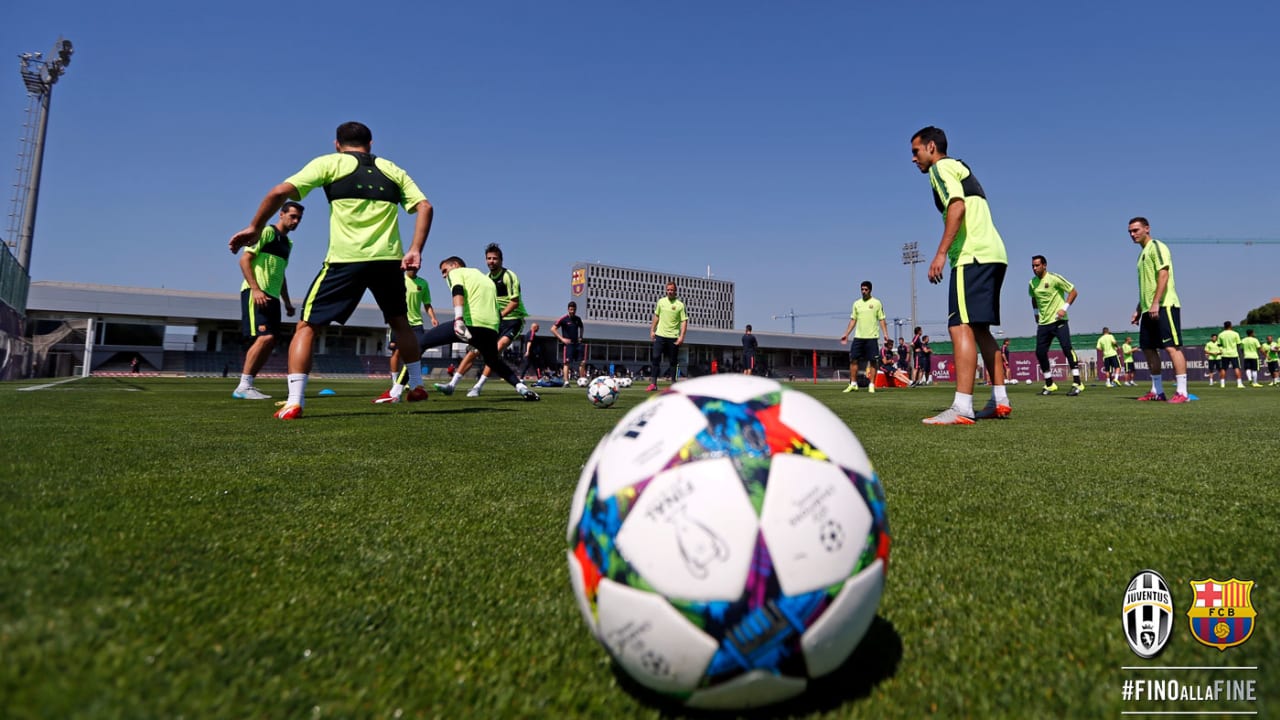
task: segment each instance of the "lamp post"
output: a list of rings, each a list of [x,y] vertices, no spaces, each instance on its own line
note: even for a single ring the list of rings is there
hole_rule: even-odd
[[[43,156],[52,87],[66,71],[74,51],[70,41],[60,37],[50,54],[51,59],[46,60],[41,53],[24,53],[20,55],[20,72],[32,103],[38,103],[38,117],[36,123],[36,135],[29,159],[29,170],[26,174],[25,196],[22,205],[21,225],[18,230],[18,262],[30,275],[30,259],[38,201]]]
[[[902,247],[902,262],[910,267],[911,279],[911,312],[910,319],[912,328],[916,327],[917,323],[917,318],[916,277],[914,269],[914,265],[920,263],[921,261],[917,242],[906,243]]]

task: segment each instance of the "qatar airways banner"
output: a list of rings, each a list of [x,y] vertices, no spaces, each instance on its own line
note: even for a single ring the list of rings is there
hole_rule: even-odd
[[[1017,351],[1011,353],[1009,358],[1010,368],[1009,377],[1022,383],[1043,381],[1034,351]],[[1190,380],[1208,380],[1207,366],[1202,347],[1183,347],[1183,353],[1187,363],[1187,371]],[[954,356],[949,354],[935,354],[933,358],[933,377],[936,382],[955,382]],[[1069,380],[1070,372],[1064,356],[1056,347],[1049,354],[1051,375],[1057,380]],[[1136,380],[1146,381],[1150,379],[1145,356],[1140,352],[1134,352]],[[1089,367],[1092,353],[1079,352],[1082,373],[1089,375],[1088,381],[1097,380],[1097,368],[1091,373]],[[1160,354],[1164,378],[1173,379],[1172,364],[1163,350]]]
[[[1010,357],[1010,371],[1009,376],[1022,382],[1026,382],[1040,378],[1038,363],[1033,352],[1011,352]],[[933,366],[933,377],[936,382],[955,382],[955,373],[954,356],[950,354],[935,354],[932,362]],[[1065,365],[1052,365],[1064,362],[1060,353],[1051,353],[1050,358],[1054,377],[1061,379],[1068,374]]]

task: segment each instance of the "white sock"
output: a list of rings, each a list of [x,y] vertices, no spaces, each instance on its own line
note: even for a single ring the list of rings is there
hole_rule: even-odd
[[[995,385],[992,389],[992,394],[997,404],[1004,405],[1008,405],[1009,403],[1007,391],[1004,385]]]
[[[391,372],[390,378],[393,385],[397,382],[400,373],[399,369]]]
[[[408,387],[415,388],[422,386],[423,383],[421,369],[421,360],[408,363],[405,366],[408,375],[407,382]]]
[[[1152,386],[1152,392],[1158,395],[1164,393],[1162,376],[1154,376],[1151,378]]]
[[[308,381],[308,374],[304,373],[291,373],[287,375],[288,391],[288,396],[286,404],[304,406],[304,398],[306,385]]]
[[[461,373],[455,372],[448,384],[451,387],[456,387],[463,377]]]
[[[972,394],[961,393],[957,392],[954,398],[952,408],[959,413],[968,417],[973,417],[974,413],[973,408],[973,398]]]
[[[474,387],[477,390],[481,389],[486,382],[489,377],[482,375],[477,381]]]
[[[255,375],[241,374],[239,384],[236,390],[245,390],[254,386]]]
[[[522,395],[526,394],[529,389],[522,380],[515,385],[515,389]],[[485,378],[482,376],[481,381],[483,382]],[[479,385],[476,386],[479,387]]]
[[[1176,390],[1177,394],[1187,395],[1187,374],[1180,374],[1175,376]]]
[[[390,396],[397,399],[400,398],[406,386],[401,384],[397,382],[394,382],[392,387],[389,391]]]

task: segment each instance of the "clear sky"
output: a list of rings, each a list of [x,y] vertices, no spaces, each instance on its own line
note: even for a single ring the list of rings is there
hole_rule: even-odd
[[[1135,248],[1125,232],[1130,216],[1147,215],[1155,237],[1280,238],[1272,141],[1280,114],[1279,6],[1274,3],[1056,3],[686,2],[278,3],[92,2],[71,0],[7,7],[0,25],[0,50],[14,60],[0,76],[0,157],[16,158],[26,99],[15,57],[25,51],[48,51],[62,34],[77,50],[54,94],[32,263],[33,279],[235,293],[241,278],[226,239],[247,223],[265,191],[332,147],[334,127],[353,118],[372,127],[375,151],[410,172],[437,209],[424,263],[457,253],[479,267],[486,243],[500,242],[533,314],[559,314],[570,297],[570,268],[579,259],[736,281],[738,326],[788,333],[793,308],[799,333],[839,336],[861,280],[871,279],[889,317],[911,318],[910,272],[901,260],[903,243],[917,242],[927,264],[943,229],[925,178],[909,161],[909,136],[930,123],[948,131],[951,155],[967,161],[982,182],[1011,259],[1003,297],[1006,334],[1031,335],[1030,257],[1038,252],[1079,288],[1072,329],[1126,328],[1136,297]],[[1280,245],[1174,245],[1176,279],[1186,327],[1233,321],[1276,296]],[[315,193],[296,239],[288,280],[299,297],[319,268],[327,238],[325,198]],[[928,285],[925,264],[916,266],[919,322],[944,338],[946,288]],[[13,162],[4,164],[7,214]]]

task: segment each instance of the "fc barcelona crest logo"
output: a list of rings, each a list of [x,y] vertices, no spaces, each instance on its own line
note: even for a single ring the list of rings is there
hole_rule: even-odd
[[[1196,640],[1205,645],[1216,648],[1221,651],[1244,643],[1252,634],[1257,614],[1251,604],[1251,592],[1255,582],[1233,579],[1225,581],[1210,579],[1190,582],[1194,595],[1188,614],[1191,631]]]
[[[1172,633],[1174,613],[1172,595],[1163,577],[1155,570],[1147,569],[1139,572],[1132,578],[1125,592],[1122,617],[1126,639],[1133,652],[1143,658],[1149,659],[1156,656],[1166,645]]]
[[[571,282],[572,294],[580,297],[585,289],[586,279],[586,272],[585,268],[575,268],[572,272]]]

